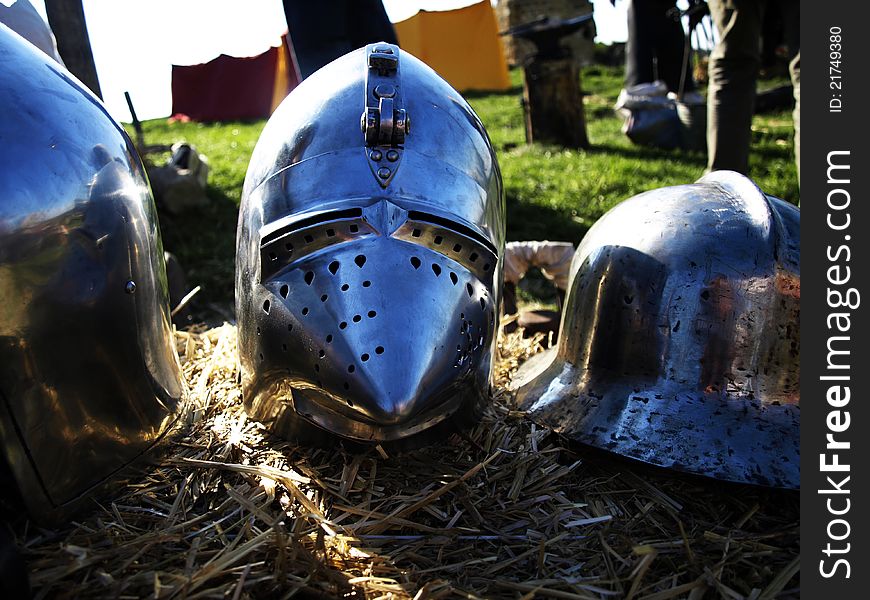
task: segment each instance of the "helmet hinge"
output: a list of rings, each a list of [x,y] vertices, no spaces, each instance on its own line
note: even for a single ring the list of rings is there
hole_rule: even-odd
[[[365,140],[366,159],[375,177],[382,187],[386,187],[392,179],[401,160],[405,138],[409,131],[409,120],[405,110],[401,90],[399,63],[399,48],[394,45],[382,43],[367,45],[366,52],[366,61],[367,67],[365,109],[362,115],[361,126]]]

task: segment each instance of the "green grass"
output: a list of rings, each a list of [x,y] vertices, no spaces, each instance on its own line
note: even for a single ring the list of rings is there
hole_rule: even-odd
[[[621,132],[622,123],[612,109],[622,84],[622,68],[597,66],[585,68],[582,75],[588,135],[593,148],[584,151],[525,144],[521,102],[522,74],[516,69],[511,74],[514,89],[502,94],[469,94],[468,99],[486,126],[498,154],[506,191],[508,240],[565,240],[577,243],[596,219],[617,203],[640,192],[659,187],[692,182],[702,175],[706,163],[705,154],[678,150],[671,151],[635,146]],[[198,303],[230,304],[233,296],[234,242],[237,212],[248,159],[265,122],[208,124],[174,123],[158,120],[142,123],[147,144],[168,144],[185,139],[207,156],[211,167],[208,192],[213,204],[208,208],[178,217],[161,215],[165,248],[177,254],[188,274],[191,285],[203,285]],[[753,143],[749,174],[765,192],[796,203],[800,196],[793,156],[792,123],[790,110],[756,116],[753,123]]]

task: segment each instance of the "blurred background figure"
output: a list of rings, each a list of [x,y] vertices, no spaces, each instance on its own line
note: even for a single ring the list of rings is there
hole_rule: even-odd
[[[686,54],[686,37],[679,17],[675,18],[676,0],[630,0],[627,13],[628,35],[626,50],[626,63],[625,86],[627,88],[660,80],[666,84],[668,91],[680,95],[693,93],[700,98],[695,91],[696,87],[692,74],[692,65]]]
[[[747,174],[749,169],[749,153],[751,141],[751,125],[755,107],[756,84],[761,63],[761,41],[765,10],[773,6],[773,0],[709,0],[708,4],[719,38],[710,58],[709,71],[707,135],[708,153],[708,171],[728,169]],[[783,16],[783,23],[790,31],[784,32],[795,99],[794,117],[795,135],[795,151],[799,177],[800,167],[800,64],[799,33],[799,3],[795,0],[781,0],[778,4]]]
[[[283,0],[284,11],[300,74],[303,80],[323,66],[351,51],[370,43],[383,42],[399,45],[396,34],[380,0],[323,0],[316,2],[305,0]]]

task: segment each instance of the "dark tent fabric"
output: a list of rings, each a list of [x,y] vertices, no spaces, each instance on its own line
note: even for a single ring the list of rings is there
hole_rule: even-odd
[[[269,117],[280,102],[300,81],[286,36],[282,36],[282,46],[272,48],[258,56],[243,58],[221,55],[205,64],[186,66],[172,65],[172,115],[184,115],[195,121],[218,121],[259,119]]]

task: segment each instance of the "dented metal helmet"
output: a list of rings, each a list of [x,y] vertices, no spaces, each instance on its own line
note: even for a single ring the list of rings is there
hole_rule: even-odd
[[[404,439],[478,406],[488,393],[500,290],[505,223],[501,179],[494,152],[480,120],[461,96],[425,64],[393,45],[375,44],[343,56],[312,75],[288,96],[269,121],[255,149],[245,182],[237,236],[236,299],[243,394],[247,411],[279,433],[298,438],[316,428],[351,439],[378,442]]]
[[[799,209],[762,193],[750,180],[736,173],[719,171],[705,176],[696,183],[645,192],[614,207],[591,228],[576,252],[558,346],[527,367],[515,382],[520,406],[533,419],[577,441],[649,463],[726,480],[789,488],[799,488],[799,368],[800,332]]]
[[[49,521],[69,512],[83,497],[157,442],[168,431],[182,407],[183,386],[169,318],[166,278],[155,208],[141,162],[122,128],[110,118],[102,104],[62,67],[6,28],[0,25],[0,193],[0,403],[1,474],[12,478],[32,516]]]

